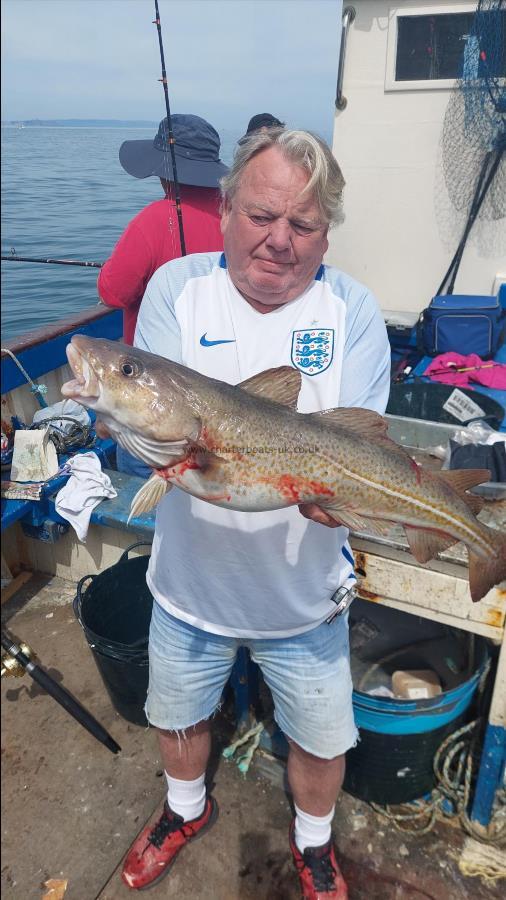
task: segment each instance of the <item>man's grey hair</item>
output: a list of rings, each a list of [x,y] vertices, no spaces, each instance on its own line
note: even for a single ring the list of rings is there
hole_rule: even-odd
[[[319,136],[307,131],[271,127],[263,131],[255,132],[240,141],[235,153],[233,163],[228,173],[220,181],[220,185],[223,205],[231,202],[239,187],[244,170],[251,159],[260,152],[274,146],[280,150],[285,158],[307,171],[309,179],[303,192],[312,191],[317,201],[324,224],[336,225],[343,220],[342,205],[342,198],[345,182],[340,168],[328,145]]]

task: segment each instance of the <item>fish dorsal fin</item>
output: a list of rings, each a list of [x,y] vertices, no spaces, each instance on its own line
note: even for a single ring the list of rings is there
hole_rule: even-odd
[[[333,408],[311,414],[321,422],[329,425],[344,428],[374,442],[390,451],[411,459],[406,450],[389,438],[387,433],[388,423],[386,419],[378,413],[369,409],[349,407],[351,408]]]
[[[459,493],[465,492],[471,488],[490,480],[491,474],[488,469],[456,469],[454,470],[443,470],[437,473],[438,477],[444,480]]]
[[[311,414],[328,424],[338,426],[357,433],[364,437],[378,438],[387,434],[387,422],[381,415],[373,411],[363,408],[350,408],[332,408]]]
[[[301,386],[301,373],[296,369],[289,366],[282,366],[264,371],[236,385],[252,395],[261,397],[295,409]]]
[[[475,515],[481,510],[484,504],[483,498],[477,495],[466,493],[469,489],[490,480],[491,474],[488,469],[459,469],[455,470],[444,470],[437,473],[439,477],[453,488],[461,497]]]

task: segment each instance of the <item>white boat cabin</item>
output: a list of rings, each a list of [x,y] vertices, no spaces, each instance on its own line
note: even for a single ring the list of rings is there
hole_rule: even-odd
[[[443,174],[443,163],[451,168],[454,188],[477,176],[480,154],[470,146],[486,140],[479,132],[480,121],[467,124],[471,131],[467,142],[458,121],[450,127],[446,119],[444,148],[442,138],[448,104],[458,90],[457,81],[462,72],[462,59],[477,0],[450,2],[419,0],[393,3],[382,0],[357,0],[343,4],[342,99],[335,113],[333,150],[346,178],[344,223],[331,231],[327,261],[352,275],[373,290],[383,310],[420,312],[434,296],[455,252],[466,222],[468,209],[457,211],[450,199]],[[497,295],[500,284],[506,281],[506,216],[499,219],[476,221],[467,243],[455,286],[455,293]],[[499,51],[501,71],[504,66],[506,50]],[[506,198],[506,174],[503,160],[502,181]],[[506,41],[504,33],[497,35],[499,41]]]

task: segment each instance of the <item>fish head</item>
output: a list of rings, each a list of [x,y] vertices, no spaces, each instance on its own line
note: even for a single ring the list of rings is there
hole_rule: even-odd
[[[168,465],[174,459],[169,446],[197,440],[200,432],[200,419],[192,402],[193,396],[181,367],[167,359],[127,345],[105,339],[74,335],[67,349],[67,358],[75,378],[62,385],[62,394],[95,411],[115,439],[149,465]],[[153,446],[158,451],[153,454]],[[179,450],[175,458],[181,455]]]

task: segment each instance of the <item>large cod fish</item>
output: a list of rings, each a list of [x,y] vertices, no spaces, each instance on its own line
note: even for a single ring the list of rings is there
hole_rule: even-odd
[[[96,411],[116,442],[153,468],[154,473],[133,500],[131,516],[152,508],[173,485],[201,499],[226,508],[251,512],[277,509],[297,504],[316,503],[337,522],[349,528],[381,534],[390,522],[403,524],[412,555],[422,564],[460,540],[468,547],[470,592],[474,602],[482,598],[488,590],[506,578],[506,535],[485,526],[475,517],[483,502],[467,490],[489,479],[489,470],[458,470],[435,473],[422,469],[406,452],[387,437],[387,421],[377,413],[359,408],[332,409],[312,414],[299,414],[295,408],[301,384],[301,372],[288,366],[266,371],[234,387],[160,357],[116,342],[75,335],[66,350],[75,379],[63,385],[62,394]]]

